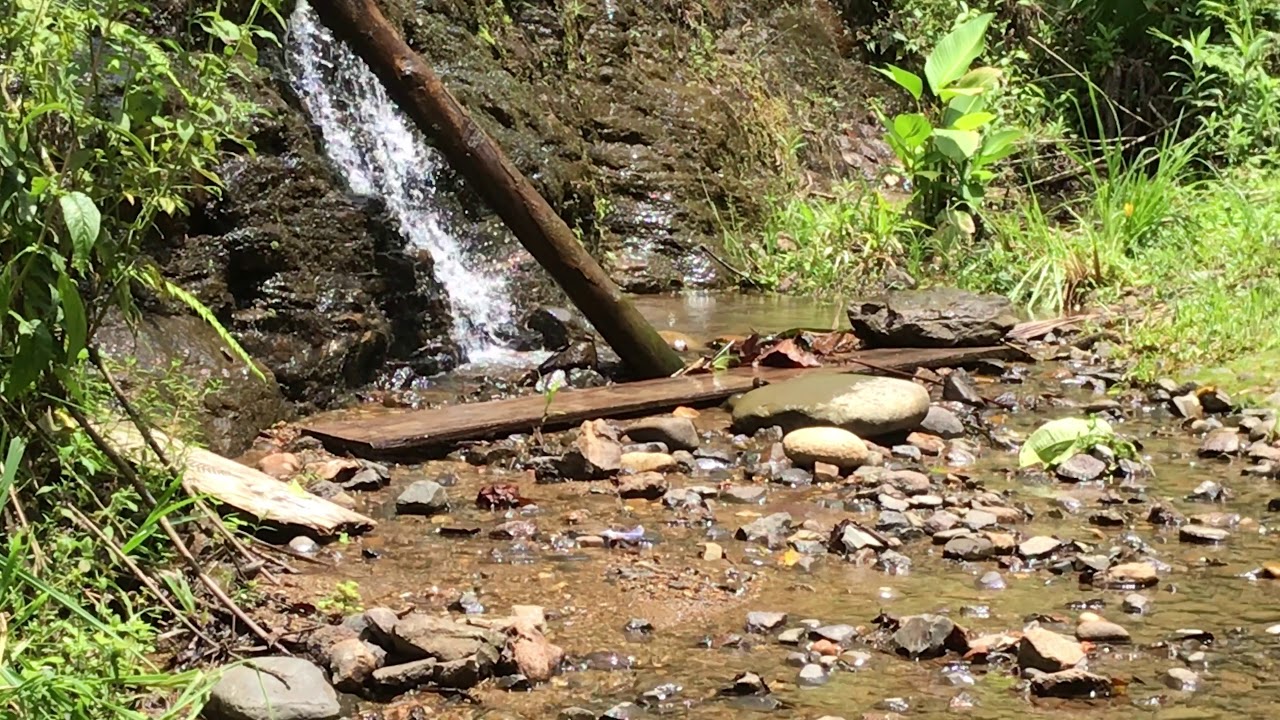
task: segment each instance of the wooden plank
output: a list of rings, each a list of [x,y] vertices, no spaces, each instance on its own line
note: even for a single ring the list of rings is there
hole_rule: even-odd
[[[961,364],[981,359],[1004,357],[1016,351],[1008,347],[929,349],[879,349],[849,354],[846,365],[809,369],[740,368],[721,373],[657,379],[579,390],[563,390],[555,397],[543,429],[560,429],[603,416],[618,418],[665,411],[680,405],[693,406],[712,404],[762,383],[781,381],[805,372],[858,372],[874,374],[885,370],[912,371],[919,367],[937,367]],[[478,439],[532,430],[542,422],[546,401],[541,395],[413,411],[394,411],[348,419],[305,421],[299,426],[304,433],[319,439],[331,450],[349,452],[362,457],[396,457],[465,440]],[[857,365],[859,359],[877,367]]]
[[[153,431],[159,445],[173,461],[183,467],[183,483],[194,493],[207,496],[267,523],[309,530],[322,536],[333,536],[343,532],[358,532],[372,528],[376,524],[372,519],[271,477],[261,472],[206,450],[189,446],[158,431]],[[136,463],[153,459],[141,435],[131,423],[115,419],[98,427],[106,440],[125,457]]]

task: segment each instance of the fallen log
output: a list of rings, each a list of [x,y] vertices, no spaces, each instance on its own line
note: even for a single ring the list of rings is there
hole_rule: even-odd
[[[467,440],[486,438],[541,428],[547,430],[566,428],[594,418],[619,418],[667,411],[678,406],[706,406],[765,382],[778,382],[806,372],[856,372],[871,374],[958,365],[982,359],[1007,357],[1018,353],[1012,347],[942,348],[938,349],[883,349],[851,353],[845,360],[847,366],[785,369],[761,367],[738,368],[727,372],[656,379],[581,390],[561,390],[549,405],[542,395],[411,411],[391,411],[349,419],[315,419],[301,423],[301,431],[322,441],[329,450],[369,458],[410,459],[429,450]]]
[[[183,471],[182,482],[195,494],[204,495],[256,518],[261,522],[307,530],[324,537],[334,536],[342,532],[358,532],[372,528],[376,524],[372,519],[271,477],[257,470],[203,449],[192,447],[153,429],[156,441]],[[153,461],[141,433],[129,422],[118,419],[96,425],[97,429],[111,447],[134,464]]]
[[[408,46],[371,0],[310,0],[322,23],[369,65],[390,96],[424,134],[430,136],[453,168],[459,171],[496,212],[521,243],[547,271],[636,376],[648,378],[669,376],[683,367],[679,357],[640,314],[578,240],[574,233],[498,146],[454,98],[426,62]]]

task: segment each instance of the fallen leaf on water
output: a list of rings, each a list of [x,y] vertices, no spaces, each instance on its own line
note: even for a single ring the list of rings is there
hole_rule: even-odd
[[[821,363],[813,353],[803,348],[793,339],[784,339],[761,354],[755,364],[773,367],[788,368],[821,367]]]

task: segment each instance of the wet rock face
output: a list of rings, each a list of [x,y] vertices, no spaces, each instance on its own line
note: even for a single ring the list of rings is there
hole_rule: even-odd
[[[808,170],[820,178],[873,177],[889,156],[862,99],[876,95],[881,81],[849,57],[853,44],[838,15],[765,0],[736,0],[688,11],[642,0],[587,0],[579,4],[505,3],[496,14],[485,3],[393,0],[381,4],[389,19],[400,26],[409,44],[431,62],[447,86],[570,225],[581,229],[589,245],[624,289],[643,293],[729,281],[696,245],[718,242],[722,220],[712,208],[735,207],[738,218],[753,217],[770,187],[788,173]],[[798,152],[780,146],[779,126],[812,128]],[[465,203],[483,217],[490,214],[476,195],[457,182]]]
[[[848,314],[855,333],[870,347],[949,347],[990,345],[999,343],[1017,321],[1011,303],[1002,296],[981,294],[950,288],[932,288],[927,290],[893,291],[879,297],[852,301]]]
[[[448,337],[449,313],[432,274],[432,258],[407,249],[401,236],[377,202],[352,197],[321,155],[305,114],[281,98],[276,81],[268,78],[257,84],[255,100],[269,112],[250,133],[258,154],[236,156],[219,169],[226,186],[222,194],[195,208],[186,227],[174,229],[148,249],[168,276],[204,302],[252,355],[272,370],[287,398],[310,407],[324,407],[347,390],[369,382],[386,360],[401,360],[423,373],[451,367],[455,351]],[[264,57],[265,64],[279,61]]]

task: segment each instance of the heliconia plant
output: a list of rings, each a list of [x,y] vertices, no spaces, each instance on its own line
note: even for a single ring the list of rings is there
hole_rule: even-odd
[[[928,221],[944,210],[973,211],[979,206],[994,175],[992,165],[1014,153],[1024,133],[1017,128],[993,126],[998,116],[988,110],[987,96],[1000,85],[1001,73],[996,67],[971,67],[985,49],[985,35],[994,14],[986,13],[966,21],[944,36],[926,59],[923,77],[892,64],[876,69],[909,93],[916,102],[916,111],[883,118],[888,142],[914,186],[921,215]]]

